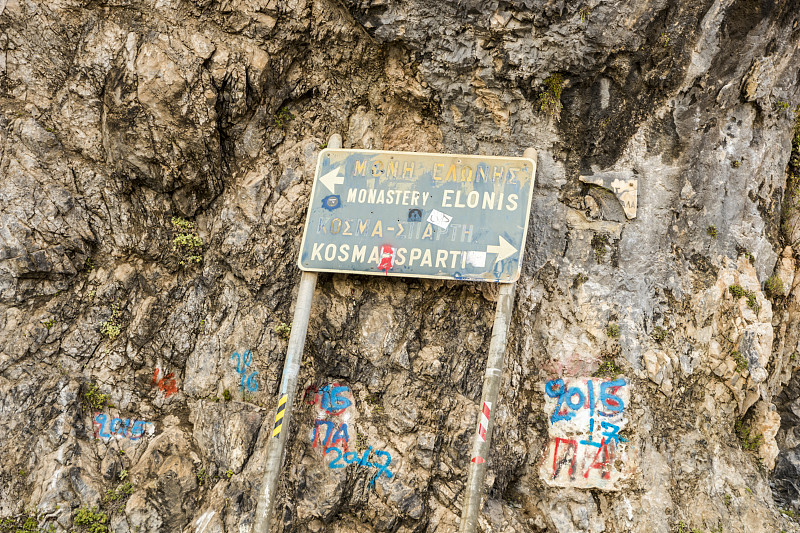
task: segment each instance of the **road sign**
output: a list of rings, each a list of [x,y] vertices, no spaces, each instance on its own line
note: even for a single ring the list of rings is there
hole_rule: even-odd
[[[320,152],[298,263],[302,270],[448,279],[512,282],[518,278],[526,237],[536,165],[534,159],[522,158],[357,150],[327,149]]]

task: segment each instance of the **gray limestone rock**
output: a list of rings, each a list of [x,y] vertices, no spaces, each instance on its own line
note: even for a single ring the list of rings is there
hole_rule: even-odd
[[[794,255],[800,235],[796,205],[800,142],[795,124],[800,95],[800,6],[796,0],[600,1],[195,0],[0,0],[0,432],[0,520],[23,521],[32,515],[43,528],[79,532],[78,512],[105,513],[110,532],[250,533],[253,525],[299,279],[296,261],[317,156],[332,133],[342,134],[344,147],[518,156],[531,146],[539,154],[525,259],[517,290],[479,525],[480,531],[543,532],[799,531],[781,508],[797,510],[800,437],[800,295]],[[322,274],[318,281],[279,489],[274,532],[457,531],[498,289],[488,284]],[[627,483],[616,492],[551,486],[539,477],[548,468],[548,381],[594,375],[622,375],[632,387],[625,415]],[[766,295],[762,285],[775,272],[786,285],[783,295]]]

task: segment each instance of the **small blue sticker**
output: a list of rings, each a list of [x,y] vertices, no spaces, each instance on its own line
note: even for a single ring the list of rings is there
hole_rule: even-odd
[[[322,199],[322,207],[327,210],[332,211],[340,207],[341,207],[341,200],[339,195],[328,195]]]

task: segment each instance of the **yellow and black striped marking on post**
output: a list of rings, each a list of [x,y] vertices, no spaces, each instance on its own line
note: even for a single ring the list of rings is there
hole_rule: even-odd
[[[273,431],[272,435],[274,438],[278,438],[280,434],[282,426],[286,403],[288,398],[288,394],[285,394],[280,398],[275,418],[275,422]]]

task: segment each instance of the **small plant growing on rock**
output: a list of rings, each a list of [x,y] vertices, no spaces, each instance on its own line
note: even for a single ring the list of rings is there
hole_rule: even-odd
[[[282,339],[288,340],[290,336],[291,330],[291,325],[282,322],[277,326],[275,327],[275,331]]]
[[[366,399],[366,403],[371,406],[374,414],[378,415],[382,415],[384,412],[383,406],[381,400],[381,396],[378,394],[370,394]]]
[[[659,43],[665,48],[669,46],[670,41],[670,37],[668,33],[664,32],[662,32],[659,38]]]
[[[115,489],[108,489],[103,499],[103,504],[112,504],[124,502],[133,492],[133,486],[130,482],[126,481]]]
[[[772,298],[784,295],[784,286],[782,280],[776,275],[771,275],[765,282],[764,287],[764,291],[767,295],[767,296]]]
[[[202,253],[203,243],[196,231],[195,223],[184,219],[180,217],[172,217],[171,221],[175,232],[172,250],[179,255],[179,265],[184,266],[193,263],[200,263],[202,260]]]
[[[763,436],[760,434],[753,434],[751,428],[746,426],[742,420],[736,420],[734,428],[743,450],[748,451],[754,451],[759,448],[763,441]]]
[[[109,395],[101,393],[97,384],[92,384],[83,396],[83,406],[85,410],[94,411],[101,411],[108,403]]]
[[[563,88],[564,80],[560,74],[552,74],[544,80],[545,90],[539,94],[539,100],[540,110],[555,118],[558,118],[562,107],[560,100]]]
[[[612,323],[608,325],[606,329],[606,333],[609,338],[619,338],[620,334],[620,329],[617,323]]]
[[[356,437],[355,445],[356,449],[359,453],[367,448],[367,436],[361,433],[357,432]]]
[[[284,106],[277,112],[274,118],[275,125],[279,128],[283,128],[290,121],[294,118],[294,115],[290,112],[288,107]]]
[[[120,312],[115,303],[112,307],[112,313],[111,317],[102,323],[100,330],[101,334],[113,342],[120,334],[121,330],[120,324],[116,321],[120,317]]]
[[[753,254],[748,250],[744,250],[742,253],[748,260],[751,264],[755,264],[755,258]]]
[[[73,519],[73,523],[78,526],[81,526],[83,531],[90,533],[107,533],[108,531],[107,525],[109,519],[106,514],[98,511],[96,507],[88,508],[89,507],[84,507],[77,510]]]
[[[752,291],[743,289],[740,285],[736,284],[734,285],[730,285],[728,289],[732,296],[737,299],[743,297],[747,297],[747,304],[757,315],[760,310],[760,306],[758,303],[756,292]]]
[[[33,510],[24,510],[20,515],[0,518],[0,533],[48,533],[55,532],[55,525],[51,524],[45,529],[40,523],[44,515]]]
[[[731,167],[734,168],[740,168],[742,163],[742,161],[740,160],[735,160],[731,162]]]
[[[196,476],[198,484],[198,485],[202,486],[205,485],[205,484],[209,477],[204,468],[202,468],[197,471]]]
[[[606,253],[606,246],[609,240],[607,235],[602,235],[596,234],[592,237],[591,246],[594,251],[595,258],[597,263],[601,264]]]
[[[707,228],[707,233],[711,238],[716,239],[718,234],[717,229],[714,225],[709,225]]]
[[[736,369],[738,372],[742,372],[748,369],[748,363],[744,356],[738,350],[734,350],[736,351],[731,352],[731,356],[736,363]]]
[[[230,401],[232,398],[231,392],[227,389],[225,389],[222,394],[223,398],[226,402]]]
[[[574,279],[573,284],[576,288],[577,287],[588,281],[588,277],[587,275],[583,273],[579,273]]]
[[[797,214],[800,207],[800,105],[795,109],[795,121],[793,131],[792,149],[786,171],[786,188],[782,205],[781,224],[781,230],[784,236],[787,241],[793,241],[798,219]]]
[[[745,291],[745,295],[747,298],[747,304],[757,315],[760,310],[760,306],[758,303],[756,295],[753,291]]]
[[[651,336],[656,342],[660,344],[664,342],[668,338],[668,333],[666,329],[660,326],[656,326],[653,331]]]
[[[230,469],[225,472],[225,477],[226,475],[227,479],[231,479],[234,474],[233,470],[231,469]]]
[[[51,318],[43,322],[43,325],[48,329],[46,330],[50,330],[55,323],[54,319]]]
[[[740,285],[736,284],[729,286],[728,290],[733,297],[737,299],[742,297],[745,295],[745,291]]]
[[[591,11],[589,7],[588,6],[584,6],[579,10],[579,14],[581,21],[581,22],[585,22],[589,17],[591,15]]]
[[[599,366],[597,370],[591,375],[594,377],[608,377],[612,378],[623,372],[615,363],[613,359],[609,358],[605,358]]]

